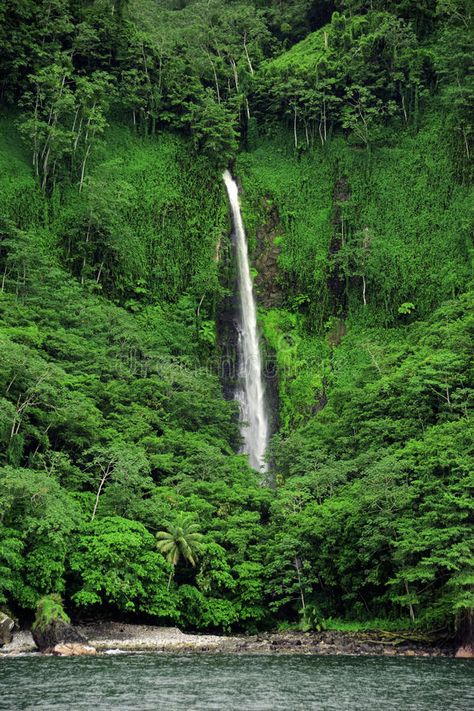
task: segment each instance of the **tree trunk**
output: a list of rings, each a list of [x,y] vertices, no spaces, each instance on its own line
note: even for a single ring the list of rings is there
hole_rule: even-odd
[[[88,157],[90,152],[91,146],[91,144],[89,143],[86,151],[82,165],[80,183],[79,188],[79,192],[81,192],[82,191],[85,174],[85,169]]]
[[[84,273],[87,261],[87,246],[89,242],[91,226],[91,218],[89,218],[88,226],[87,228],[85,244],[86,246],[85,252],[83,258],[82,268],[81,273],[81,283],[83,286],[84,282]]]
[[[462,127],[462,133],[463,135],[465,148],[466,154],[467,159],[470,160],[470,151],[467,133],[464,127]]]
[[[50,153],[50,147],[48,147],[43,163],[43,172],[42,185],[41,183],[42,190],[45,190],[47,182],[48,172],[48,165]]]
[[[409,605],[410,617],[413,622],[415,621],[415,615],[413,606],[411,602],[407,603]],[[410,594],[409,586],[407,581],[404,582],[404,583],[407,596],[411,595]]]
[[[302,583],[300,569],[301,564],[299,559],[296,556],[294,560],[294,565],[297,572],[299,590],[300,592],[300,598],[302,606],[303,619],[306,623],[306,609],[304,593]]]
[[[94,520],[98,506],[100,495],[104,485],[108,478],[112,470],[112,466],[113,465],[109,464],[104,472],[100,482],[96,496],[95,504],[93,510],[91,518],[91,522]]]
[[[239,92],[239,81],[236,63],[235,62],[233,58],[230,58],[230,61],[233,73],[235,86],[237,92]]]
[[[251,75],[253,76],[254,75],[254,71],[250,58],[246,42],[246,34],[244,34],[244,38],[243,42],[244,46],[244,50]]]
[[[216,90],[217,97],[219,105],[221,102],[221,97],[219,84],[217,74],[214,63],[209,53],[206,54],[208,54],[208,58],[212,68]]]

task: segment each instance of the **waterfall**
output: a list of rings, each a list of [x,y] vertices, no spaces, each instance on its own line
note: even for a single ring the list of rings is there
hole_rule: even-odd
[[[227,169],[223,175],[229,198],[232,214],[237,256],[239,303],[240,307],[238,333],[238,343],[239,383],[234,397],[239,401],[241,429],[244,442],[243,451],[248,454],[250,466],[260,471],[266,471],[266,464],[264,458],[269,436],[269,424],[266,410],[264,389],[262,375],[262,364],[257,326],[256,308],[249,262],[247,241],[240,208],[237,185]]]

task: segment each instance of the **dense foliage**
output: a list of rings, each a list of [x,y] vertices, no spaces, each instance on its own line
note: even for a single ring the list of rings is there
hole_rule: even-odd
[[[469,1],[254,0],[5,0],[0,9],[1,128],[0,143],[0,604],[28,617],[43,596],[62,596],[72,619],[117,615],[197,629],[246,630],[297,623],[308,629],[344,619],[452,630],[470,617],[473,600],[474,342],[472,159],[474,94],[472,14]],[[219,172],[232,160],[243,187],[243,210],[252,250],[276,268],[257,282],[261,299],[260,318],[267,354],[276,360],[280,426],[270,445],[268,481],[262,482],[240,453],[236,406],[221,396],[221,340],[216,327],[231,286],[228,212]],[[273,280],[271,304],[264,290]]]

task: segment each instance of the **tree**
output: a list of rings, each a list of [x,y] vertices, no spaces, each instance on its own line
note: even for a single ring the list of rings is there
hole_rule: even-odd
[[[372,11],[362,15],[345,16],[335,12],[329,24],[308,36],[285,53],[264,64],[255,85],[253,103],[264,121],[271,113],[285,119],[293,128],[295,147],[298,147],[298,128],[304,127],[307,146],[313,144],[314,134],[318,133],[322,144],[326,143],[331,127],[335,126],[350,129],[360,142],[367,146],[376,138],[380,128],[393,116],[401,115],[406,123],[416,120],[418,103],[427,82],[423,72],[423,62],[426,58],[409,23],[388,12]]]
[[[109,447],[98,447],[89,453],[93,458],[91,468],[98,473],[98,482],[91,519],[92,522],[96,515],[101,494],[107,484],[107,494],[112,498],[114,510],[121,509],[134,492],[139,489],[148,472],[149,464],[141,448],[121,442],[117,438]]]
[[[197,558],[200,548],[200,544],[204,537],[199,531],[199,527],[190,516],[179,516],[175,523],[170,524],[167,531],[160,531],[156,533],[157,542],[157,546],[161,553],[165,556],[167,561],[172,564],[173,568],[170,574],[168,582],[168,589],[169,589],[174,571],[181,558],[188,562],[194,567],[196,566]]]
[[[76,589],[72,597],[76,605],[84,607],[109,604],[121,612],[143,612],[157,617],[174,619],[176,612],[173,599],[166,591],[166,575],[168,567],[162,557],[154,551],[154,538],[141,523],[116,516],[102,518],[85,525],[81,531],[70,559],[70,567],[76,577],[73,584]]]
[[[75,108],[73,123],[73,166],[76,153],[80,152],[80,159],[76,168],[79,178],[79,190],[81,192],[84,182],[86,166],[95,143],[99,140],[108,125],[106,118],[106,114],[114,97],[114,90],[111,76],[105,72],[95,71],[88,77],[76,77]]]
[[[20,125],[20,130],[33,148],[33,166],[44,191],[55,177],[57,167],[71,151],[72,147],[73,132],[67,122],[68,117],[74,112],[74,93],[71,85],[73,69],[68,54],[62,53],[52,65],[29,76],[32,88],[24,93],[20,103],[25,110]]]
[[[235,119],[232,111],[215,101],[211,91],[207,90],[200,101],[194,105],[189,117],[192,132],[196,148],[215,158],[220,164],[225,165],[235,157],[238,145],[237,140],[238,136],[235,126]]]
[[[0,559],[0,569],[7,567],[10,571],[3,584],[6,588],[7,597],[24,608],[35,608],[39,596],[56,592],[63,593],[65,586],[65,576],[66,560],[70,546],[82,518],[80,507],[70,494],[59,484],[55,477],[43,471],[5,467],[0,469],[1,507],[0,537],[2,541],[2,555]],[[20,553],[22,558],[21,570],[21,582],[18,575],[19,562],[17,558]],[[12,535],[14,530],[18,531],[17,536]]]
[[[0,605],[7,605],[9,600],[18,599],[22,586],[22,579],[21,572],[23,565],[22,552],[24,544],[17,530],[4,527],[0,520]]]
[[[454,129],[460,136],[467,161],[471,160],[474,128],[474,122],[472,118],[474,109],[474,78],[472,43],[472,32],[469,27],[467,29],[461,17],[461,21],[445,26],[439,37],[434,55],[435,66],[440,79],[442,100],[453,119]]]
[[[377,99],[368,88],[361,86],[352,86],[346,93],[344,105],[341,112],[341,123],[342,127],[351,131],[357,140],[363,144],[368,148],[373,140],[376,139],[381,120],[383,116],[391,117],[396,111],[396,105],[393,101],[386,104],[380,99]]]

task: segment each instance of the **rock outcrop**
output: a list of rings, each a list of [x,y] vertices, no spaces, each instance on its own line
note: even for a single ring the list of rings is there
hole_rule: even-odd
[[[9,617],[6,613],[0,611],[0,647],[10,643],[13,637],[14,620]]]
[[[41,652],[50,653],[58,646],[67,645],[79,645],[83,647],[88,647],[88,641],[70,622],[69,618],[63,609],[60,597],[56,595],[50,595],[41,599],[38,604],[36,618],[32,628],[32,633],[35,644]]]
[[[46,651],[57,656],[89,656],[97,654],[97,650],[93,646],[86,644],[71,643],[69,644],[59,644],[55,645],[52,649]]]
[[[255,282],[258,303],[267,308],[273,308],[281,306],[283,298],[283,294],[279,279],[279,267],[278,262],[280,251],[278,240],[282,234],[282,227],[278,211],[269,198],[265,198],[262,204],[262,209],[265,219],[257,230],[256,237],[257,243],[254,257],[254,261],[257,272]]]
[[[87,639],[81,634],[68,622],[59,619],[55,619],[42,626],[37,626],[32,630],[33,638],[39,650],[44,652],[53,650],[57,645],[67,645],[71,644],[88,645]]]
[[[474,647],[468,646],[462,646],[464,647],[459,647],[457,651],[456,652],[455,657],[459,659],[474,659]]]

